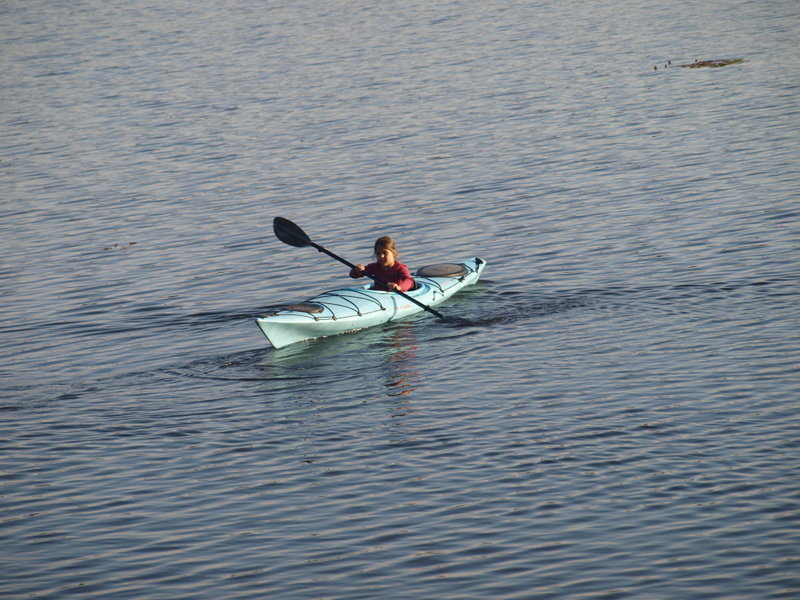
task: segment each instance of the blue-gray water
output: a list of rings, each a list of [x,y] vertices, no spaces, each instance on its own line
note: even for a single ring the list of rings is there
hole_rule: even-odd
[[[558,599],[569,598],[797,598],[800,594],[800,426],[798,84],[800,11],[795,0],[695,2],[261,2],[9,1],[0,5],[0,334],[0,598]],[[479,255],[490,263],[480,284],[439,308],[472,324],[441,323],[425,314],[387,327],[272,351],[252,320],[265,309],[347,283],[345,267],[312,250],[284,246],[271,235],[271,220],[280,215],[294,220],[319,242],[352,261],[364,262],[377,235],[392,234],[410,267]],[[721,68],[680,68],[696,59],[741,58],[746,62]]]

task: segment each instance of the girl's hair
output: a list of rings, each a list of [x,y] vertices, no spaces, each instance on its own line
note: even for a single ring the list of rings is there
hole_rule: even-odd
[[[391,251],[395,256],[399,255],[395,242],[393,238],[389,236],[382,236],[375,241],[374,248],[374,253],[376,256],[380,249],[387,249]]]

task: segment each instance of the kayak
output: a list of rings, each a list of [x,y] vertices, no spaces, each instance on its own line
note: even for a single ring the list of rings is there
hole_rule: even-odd
[[[285,306],[257,318],[256,322],[273,347],[280,348],[305,340],[351,332],[407,317],[424,309],[395,292],[374,290],[370,284],[327,291],[299,304]],[[440,304],[463,288],[477,282],[486,264],[484,260],[476,257],[461,263],[442,263],[423,267],[413,274],[416,286],[405,294],[424,305],[433,306]]]

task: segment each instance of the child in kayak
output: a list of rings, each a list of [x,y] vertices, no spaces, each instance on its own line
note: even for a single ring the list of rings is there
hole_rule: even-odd
[[[374,256],[378,261],[367,265],[358,264],[349,274],[351,278],[358,278],[367,273],[386,283],[385,285],[377,280],[373,289],[383,291],[397,291],[406,292],[413,288],[415,284],[406,265],[397,261],[399,253],[392,237],[384,236],[375,241],[374,248]]]

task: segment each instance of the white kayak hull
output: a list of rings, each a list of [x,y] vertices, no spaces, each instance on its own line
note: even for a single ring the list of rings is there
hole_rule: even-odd
[[[323,293],[297,305],[287,306],[267,315],[256,318],[256,322],[273,347],[280,348],[305,340],[351,332],[407,317],[424,309],[397,293],[372,290],[370,284],[362,286],[338,289]],[[413,276],[418,287],[406,293],[424,305],[436,306],[449,298],[461,289],[478,281],[486,263],[481,258],[474,258],[462,263],[451,263],[422,268]]]

